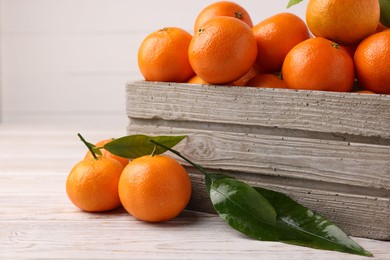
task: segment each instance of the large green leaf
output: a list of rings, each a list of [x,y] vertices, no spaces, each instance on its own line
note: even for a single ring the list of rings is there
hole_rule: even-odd
[[[333,223],[324,217],[317,214],[300,204],[296,202],[287,196],[281,193],[258,187],[253,188],[265,198],[269,201],[276,211],[277,215],[277,225],[283,225],[301,233],[301,239],[297,240],[291,240],[281,237],[281,241],[288,243],[322,249],[332,250],[337,251],[361,255],[368,256],[372,256],[372,254],[364,249],[347,235]]]
[[[135,158],[154,153],[155,154],[161,154],[167,151],[167,148],[172,148],[185,138],[187,136],[150,136],[138,134],[139,135],[131,135],[122,137],[109,142],[104,145],[104,149],[116,155],[127,158]],[[166,147],[157,146],[149,141],[154,140],[161,144],[162,144]]]
[[[284,194],[258,187],[252,187],[241,181],[225,175],[208,173],[206,176],[206,186],[210,196],[211,201],[215,209],[222,219],[227,222],[230,226],[248,236],[259,240],[268,241],[276,241],[319,249],[330,250],[355,254],[366,256],[372,256],[372,254],[364,249],[349,237],[339,228],[333,223],[296,202]]]

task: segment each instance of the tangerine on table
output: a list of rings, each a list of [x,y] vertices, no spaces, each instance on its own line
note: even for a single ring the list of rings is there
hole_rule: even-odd
[[[221,16],[227,16],[236,18],[246,23],[250,27],[254,26],[250,16],[246,9],[234,2],[228,1],[219,1],[211,4],[205,7],[198,15],[195,20],[194,29],[194,33],[197,33],[201,27],[203,27],[204,23],[210,19],[214,17]]]
[[[357,43],[366,37],[374,33],[378,26],[380,15],[380,8],[378,0],[309,0],[307,5],[306,14],[306,21],[307,25],[314,36],[326,38],[343,45],[349,45]]]
[[[276,72],[281,70],[284,58],[292,47],[310,37],[308,29],[304,21],[299,17],[290,13],[279,13],[264,20],[255,25],[252,29],[256,38],[258,47],[257,64],[262,72],[271,73]]]
[[[300,43],[290,50],[285,59],[283,64],[282,71],[283,78],[288,88],[293,89],[319,90],[326,91],[348,92],[351,91],[354,83],[354,66],[353,59],[347,51],[339,45],[327,39],[320,37],[311,38]]]
[[[111,210],[116,208],[121,205],[118,193],[118,184],[120,176],[124,167],[121,163],[114,159],[106,157],[98,157],[98,159],[90,158],[84,159],[79,162],[73,167],[68,176],[66,183],[66,191],[69,198],[74,205],[83,210],[89,212],[98,212]]]
[[[243,22],[235,18],[224,16],[220,16],[209,19],[193,37],[189,46],[188,54],[191,65],[197,75],[210,84],[224,84],[234,82],[248,72],[254,64],[257,54],[257,47],[256,40],[250,27]]]
[[[186,82],[195,74],[188,60],[188,46],[193,36],[181,28],[173,27],[166,27],[150,34],[144,39],[139,48],[138,53],[138,66],[146,81],[178,82]]]
[[[367,90],[381,94],[390,94],[390,30],[385,30],[385,31],[377,33],[366,38],[359,44],[355,52],[354,59],[356,71],[356,76],[360,85]]]
[[[102,154],[101,156],[104,157],[108,157],[114,159],[118,161],[124,166],[128,165],[129,159],[115,155],[104,149],[100,149],[100,150]],[[105,139],[95,143],[96,148],[97,147],[102,147],[107,143],[113,140],[111,139]],[[85,156],[84,158],[93,158],[93,156],[90,151],[88,151]]]
[[[125,167],[119,181],[118,191],[122,204],[129,214],[133,215],[137,219],[149,222],[159,222],[171,220],[177,216],[186,206],[189,201],[191,194],[191,182],[189,176],[183,166],[171,157],[160,155],[151,156],[147,155],[133,160]]]

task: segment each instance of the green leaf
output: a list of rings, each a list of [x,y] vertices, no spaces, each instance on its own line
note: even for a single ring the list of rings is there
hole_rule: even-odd
[[[260,240],[267,241],[276,241],[319,249],[336,251],[366,256],[372,256],[372,254],[364,249],[341,230],[334,223],[296,202],[284,194],[258,187],[252,187],[245,183],[232,177],[221,174],[213,173],[208,173],[205,179],[207,191],[209,192],[211,201],[215,209],[222,219],[235,229],[250,237]]]
[[[276,222],[276,213],[274,209],[262,195],[246,183],[230,177],[226,178],[217,174],[208,174],[206,177],[209,188],[210,199],[215,209],[223,220],[227,222],[230,226],[247,235],[254,238],[264,240],[278,240],[273,234],[274,232],[274,225]]]
[[[91,145],[91,149],[92,149],[94,153],[100,156],[102,156],[102,153],[100,149],[93,144],[89,143],[87,144]]]
[[[296,202],[284,194],[258,187],[253,188],[266,199],[273,206],[276,211],[277,217],[277,225],[292,229],[296,234],[300,233],[300,238],[296,240],[292,240],[286,237],[281,234],[280,241],[292,244],[310,247],[319,249],[323,249],[367,256],[372,256],[372,254],[364,249],[347,235],[333,223],[327,219],[315,213],[309,209]]]
[[[127,158],[135,158],[140,157],[146,155],[157,154],[161,154],[167,151],[167,149],[160,146],[155,146],[155,144],[151,143],[150,140],[155,140],[167,147],[172,148],[183,140],[187,136],[150,136],[138,134],[139,135],[131,135],[122,137],[109,142],[104,145],[104,149],[116,155]]]
[[[384,26],[389,27],[390,27],[390,1],[388,0],[379,0],[380,8],[380,21]]]
[[[209,195],[210,195],[211,184],[215,181],[221,179],[226,178],[230,178],[234,179],[234,178],[227,175],[222,174],[218,173],[211,173],[207,172],[207,176],[206,174],[205,179],[206,189]]]
[[[287,8],[291,8],[290,7],[299,3],[303,1],[304,0],[290,0],[288,3]]]
[[[81,141],[85,144],[89,151],[93,156],[96,160],[97,159],[96,155],[97,155],[101,156],[102,154],[102,153],[98,147],[97,147],[93,144],[85,140],[83,136],[79,133],[77,134]]]

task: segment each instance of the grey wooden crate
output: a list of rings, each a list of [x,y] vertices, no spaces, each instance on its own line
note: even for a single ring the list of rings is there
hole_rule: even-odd
[[[313,91],[299,91],[283,89],[265,89],[241,87],[197,85],[136,81],[126,83],[126,112],[129,118],[128,134],[141,133],[152,135],[171,135],[185,134],[189,136],[176,148],[186,156],[208,169],[229,174],[249,183],[285,193],[302,204],[332,220],[350,235],[390,241],[390,95],[375,95]],[[209,212],[214,212],[204,188],[204,179],[202,175],[183,161],[191,175],[193,186],[193,195],[188,208]]]

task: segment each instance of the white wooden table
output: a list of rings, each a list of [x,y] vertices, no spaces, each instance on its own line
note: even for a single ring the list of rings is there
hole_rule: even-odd
[[[94,214],[82,212],[72,205],[65,192],[65,180],[72,166],[87,152],[76,135],[80,131],[88,141],[94,142],[104,138],[126,135],[125,129],[96,129],[73,126],[62,127],[58,126],[0,125],[0,259],[51,259],[55,258],[70,259],[114,259],[118,258],[133,259],[288,259],[369,259],[364,257],[335,252],[318,250],[272,242],[262,242],[247,238],[229,227],[216,215],[190,211],[185,211],[173,221],[157,224],[151,224],[137,221],[122,209],[107,213]],[[353,238],[359,243],[374,254],[374,259],[390,259],[390,242],[379,241],[360,238]]]

